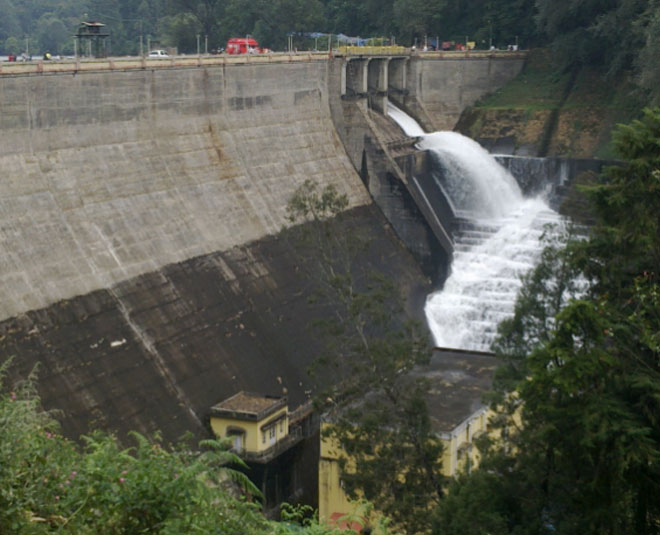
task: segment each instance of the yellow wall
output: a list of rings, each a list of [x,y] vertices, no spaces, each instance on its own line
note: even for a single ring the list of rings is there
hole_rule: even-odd
[[[326,423],[322,424],[321,442],[321,456],[319,464],[319,518],[327,522],[338,516],[352,513],[355,506],[348,499],[341,486],[341,475],[338,461],[341,449],[336,440],[324,436],[323,429],[330,425]],[[474,439],[481,434],[488,431],[488,419],[493,412],[485,408],[476,412],[467,420],[462,423],[443,439],[443,474],[447,476],[454,476],[460,471],[466,468],[468,457],[471,469],[478,467],[479,462],[477,448],[472,445]]]
[[[339,458],[342,450],[336,439],[324,436],[324,432],[330,425],[324,422],[321,427],[321,437],[319,471],[319,520],[327,522],[331,522],[339,516],[343,516],[353,512],[354,507],[348,499],[341,486],[341,477],[339,465]]]
[[[469,460],[470,469],[476,468],[479,463],[479,455],[477,449],[473,444],[474,439],[478,437],[480,434],[488,432],[488,420],[492,413],[489,409],[485,408],[474,413],[470,418],[459,425],[450,433],[443,437],[443,474],[446,476],[454,476],[460,471],[466,469]]]
[[[245,451],[252,452],[260,452],[268,449],[275,443],[288,435],[288,420],[287,407],[283,407],[282,409],[272,414],[260,421],[250,421],[212,416],[210,420],[211,427],[215,435],[220,438],[227,437],[232,429],[241,429],[245,431],[245,435],[243,447]],[[267,430],[264,443],[262,431],[271,423],[279,419],[275,427],[275,436],[272,440]]]

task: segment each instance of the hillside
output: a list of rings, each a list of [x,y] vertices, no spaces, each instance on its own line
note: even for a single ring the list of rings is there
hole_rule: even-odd
[[[616,124],[627,122],[637,117],[644,105],[637,95],[633,84],[627,74],[614,80],[605,79],[599,72],[590,68],[583,68],[572,73],[561,73],[555,67],[548,52],[544,50],[535,50],[530,53],[523,72],[503,88],[482,99],[463,113],[455,129],[475,139],[494,152],[544,156],[562,156],[578,158],[612,158],[611,131]]]

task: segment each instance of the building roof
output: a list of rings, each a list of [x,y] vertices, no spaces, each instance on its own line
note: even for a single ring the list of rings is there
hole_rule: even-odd
[[[278,410],[287,405],[287,398],[280,396],[272,396],[242,391],[215,405],[210,409],[213,416],[245,420],[250,420],[259,421]]]
[[[477,412],[488,407],[483,401],[484,395],[491,389],[494,372],[501,361],[489,353],[456,349],[434,348],[428,365],[416,367],[408,376],[407,381],[426,377],[431,383],[426,399],[432,430],[439,435],[448,435]],[[368,399],[372,402],[377,401],[384,394],[380,391],[369,393],[353,403],[352,407],[358,407]],[[338,416],[337,412],[330,410],[324,416],[324,420],[331,422]],[[338,408],[339,414],[344,408]]]
[[[432,426],[435,431],[442,434],[449,433],[476,412],[486,407],[482,397],[491,389],[494,372],[500,361],[489,353],[438,348],[434,348],[429,364],[414,371],[412,376],[428,378],[431,382],[427,402]]]

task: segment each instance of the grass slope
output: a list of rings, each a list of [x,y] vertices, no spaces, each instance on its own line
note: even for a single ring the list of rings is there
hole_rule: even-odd
[[[457,126],[457,130],[490,146],[505,138],[511,139],[515,153],[534,155],[546,153],[559,156],[613,158],[614,154],[611,145],[610,133],[615,124],[627,122],[639,116],[644,105],[635,95],[635,88],[627,73],[613,80],[607,80],[594,70],[586,68],[576,73],[565,73],[557,70],[548,51],[544,50],[535,50],[530,52],[524,71],[503,88],[483,99],[465,112]]]

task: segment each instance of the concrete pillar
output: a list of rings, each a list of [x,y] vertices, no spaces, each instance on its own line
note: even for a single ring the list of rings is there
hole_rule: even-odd
[[[347,89],[347,68],[348,62],[343,62],[341,66],[340,77],[340,95],[342,96],[346,95]]]
[[[407,88],[407,82],[408,58],[394,58],[389,62],[388,71],[388,91],[405,92]]]
[[[360,58],[356,59],[347,59],[346,76],[346,86],[347,94],[352,94],[365,95],[368,90],[368,79],[367,60]]]
[[[370,107],[382,113],[386,113],[387,111],[388,58],[373,58],[368,61],[368,81],[369,103]]]
[[[387,91],[388,77],[388,58],[373,58],[368,61],[368,83],[369,91],[376,91],[378,92]]]

